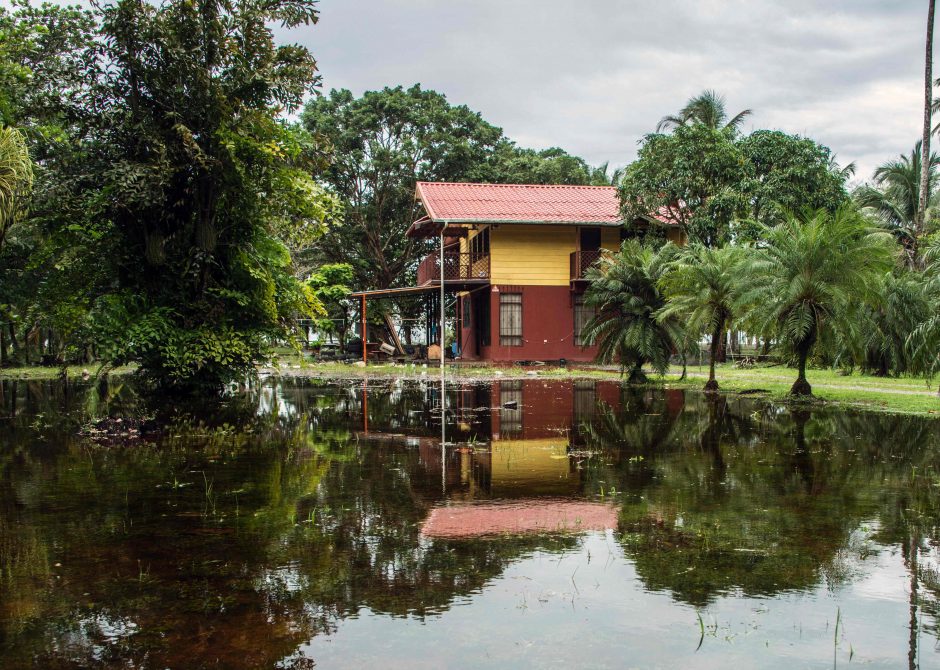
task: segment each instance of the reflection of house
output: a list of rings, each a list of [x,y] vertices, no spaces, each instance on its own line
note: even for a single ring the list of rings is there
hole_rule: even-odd
[[[418,266],[416,287],[352,294],[365,301],[367,297],[387,297],[397,294],[428,292],[429,341],[437,339],[438,318],[434,295],[443,282],[445,292],[458,295],[455,314],[446,316],[455,324],[460,355],[463,359],[496,361],[555,360],[589,361],[596,357],[596,347],[583,345],[580,331],[593,314],[583,301],[589,270],[606,250],[616,250],[625,236],[650,225],[664,226],[668,238],[680,243],[684,237],[678,224],[657,215],[637,220],[628,230],[623,227],[617,190],[613,187],[556,185],[510,185],[420,182],[415,193],[426,214],[412,224],[407,234],[416,239],[433,239],[444,247],[428,255]]]
[[[620,409],[622,388],[616,382],[587,380],[558,380],[520,379],[499,381],[486,385],[470,384],[449,388],[447,406],[447,442],[452,446],[446,452],[447,463],[441,461],[439,387],[428,385],[424,415],[415,415],[414,428],[384,423],[376,416],[370,417],[362,436],[374,440],[403,442],[417,447],[426,472],[443,473],[443,487],[449,497],[472,499],[481,497],[517,498],[531,496],[568,496],[580,494],[583,487],[578,463],[584,446],[583,425],[592,422],[600,408]],[[666,411],[675,416],[682,410],[684,396],[682,390],[666,390]]]

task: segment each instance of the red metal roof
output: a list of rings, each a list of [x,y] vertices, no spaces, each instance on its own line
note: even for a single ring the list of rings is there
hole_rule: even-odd
[[[417,182],[417,196],[422,202],[431,221],[439,223],[522,223],[545,224],[621,225],[620,204],[616,188],[603,186],[486,184],[471,183]]]

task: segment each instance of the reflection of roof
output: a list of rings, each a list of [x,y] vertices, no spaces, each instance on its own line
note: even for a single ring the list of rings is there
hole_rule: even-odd
[[[428,537],[441,538],[467,538],[486,535],[548,533],[557,532],[579,532],[615,528],[617,524],[617,513],[614,507],[600,503],[551,500],[536,498],[509,502],[472,504],[438,507],[433,509],[422,527],[422,534]]]
[[[603,225],[618,226],[622,223],[619,198],[616,187],[563,185],[527,185],[426,182],[417,182],[417,196],[422,202],[430,220],[439,223],[502,223]]]

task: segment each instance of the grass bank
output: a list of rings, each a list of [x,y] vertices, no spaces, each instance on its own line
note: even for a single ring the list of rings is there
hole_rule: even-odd
[[[812,369],[807,376],[819,401],[834,405],[891,413],[910,414],[940,418],[940,400],[935,383],[930,385],[923,379],[909,377],[882,378],[856,373],[845,375],[829,369]],[[263,369],[266,373],[287,376],[319,378],[351,378],[362,377],[379,379],[414,378],[438,375],[438,366],[402,365],[372,365],[364,367],[340,363],[314,363],[293,355],[282,355],[277,366]],[[566,367],[544,366],[524,368],[519,366],[459,365],[448,364],[447,377],[469,381],[480,380],[532,378],[563,379],[597,379],[620,380],[619,370],[611,367],[591,366]],[[778,400],[784,400],[796,376],[795,370],[782,366],[758,367],[739,369],[730,364],[718,365],[717,376],[722,392],[731,394],[752,393]],[[695,390],[701,389],[707,377],[707,366],[689,366],[686,379],[680,379],[680,369],[675,367],[664,377],[650,376],[650,384]],[[0,369],[0,379],[28,380],[55,379],[61,375],[62,369],[57,367],[28,366]],[[66,367],[69,379],[81,379],[86,372],[92,377],[100,370],[98,365]],[[134,366],[124,366],[112,370],[110,374],[119,375],[134,372]]]
[[[15,367],[0,368],[0,380],[30,380],[53,379],[61,377],[64,368],[53,366],[21,366]],[[94,377],[101,368],[101,364],[92,364],[88,365],[68,366],[64,369],[69,379],[82,379],[86,374],[90,377]],[[110,369],[109,374],[114,375],[128,374],[135,371],[136,366],[121,366]]]

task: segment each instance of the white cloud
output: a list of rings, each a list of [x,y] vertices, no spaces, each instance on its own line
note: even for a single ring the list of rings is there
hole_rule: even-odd
[[[708,87],[725,94],[731,113],[748,106],[755,110],[749,125],[803,133],[831,147],[842,162],[857,161],[863,177],[880,162],[910,149],[919,133],[921,115],[923,40],[926,8],[922,2],[885,3],[874,0],[792,1],[660,0],[656,2],[520,0],[322,0],[319,25],[291,32],[288,38],[307,44],[318,58],[326,89],[345,86],[357,93],[390,85],[420,83],[476,110],[522,145],[536,147],[559,146],[594,163],[622,164],[634,158],[638,140],[666,114],[676,111],[689,97]]]

